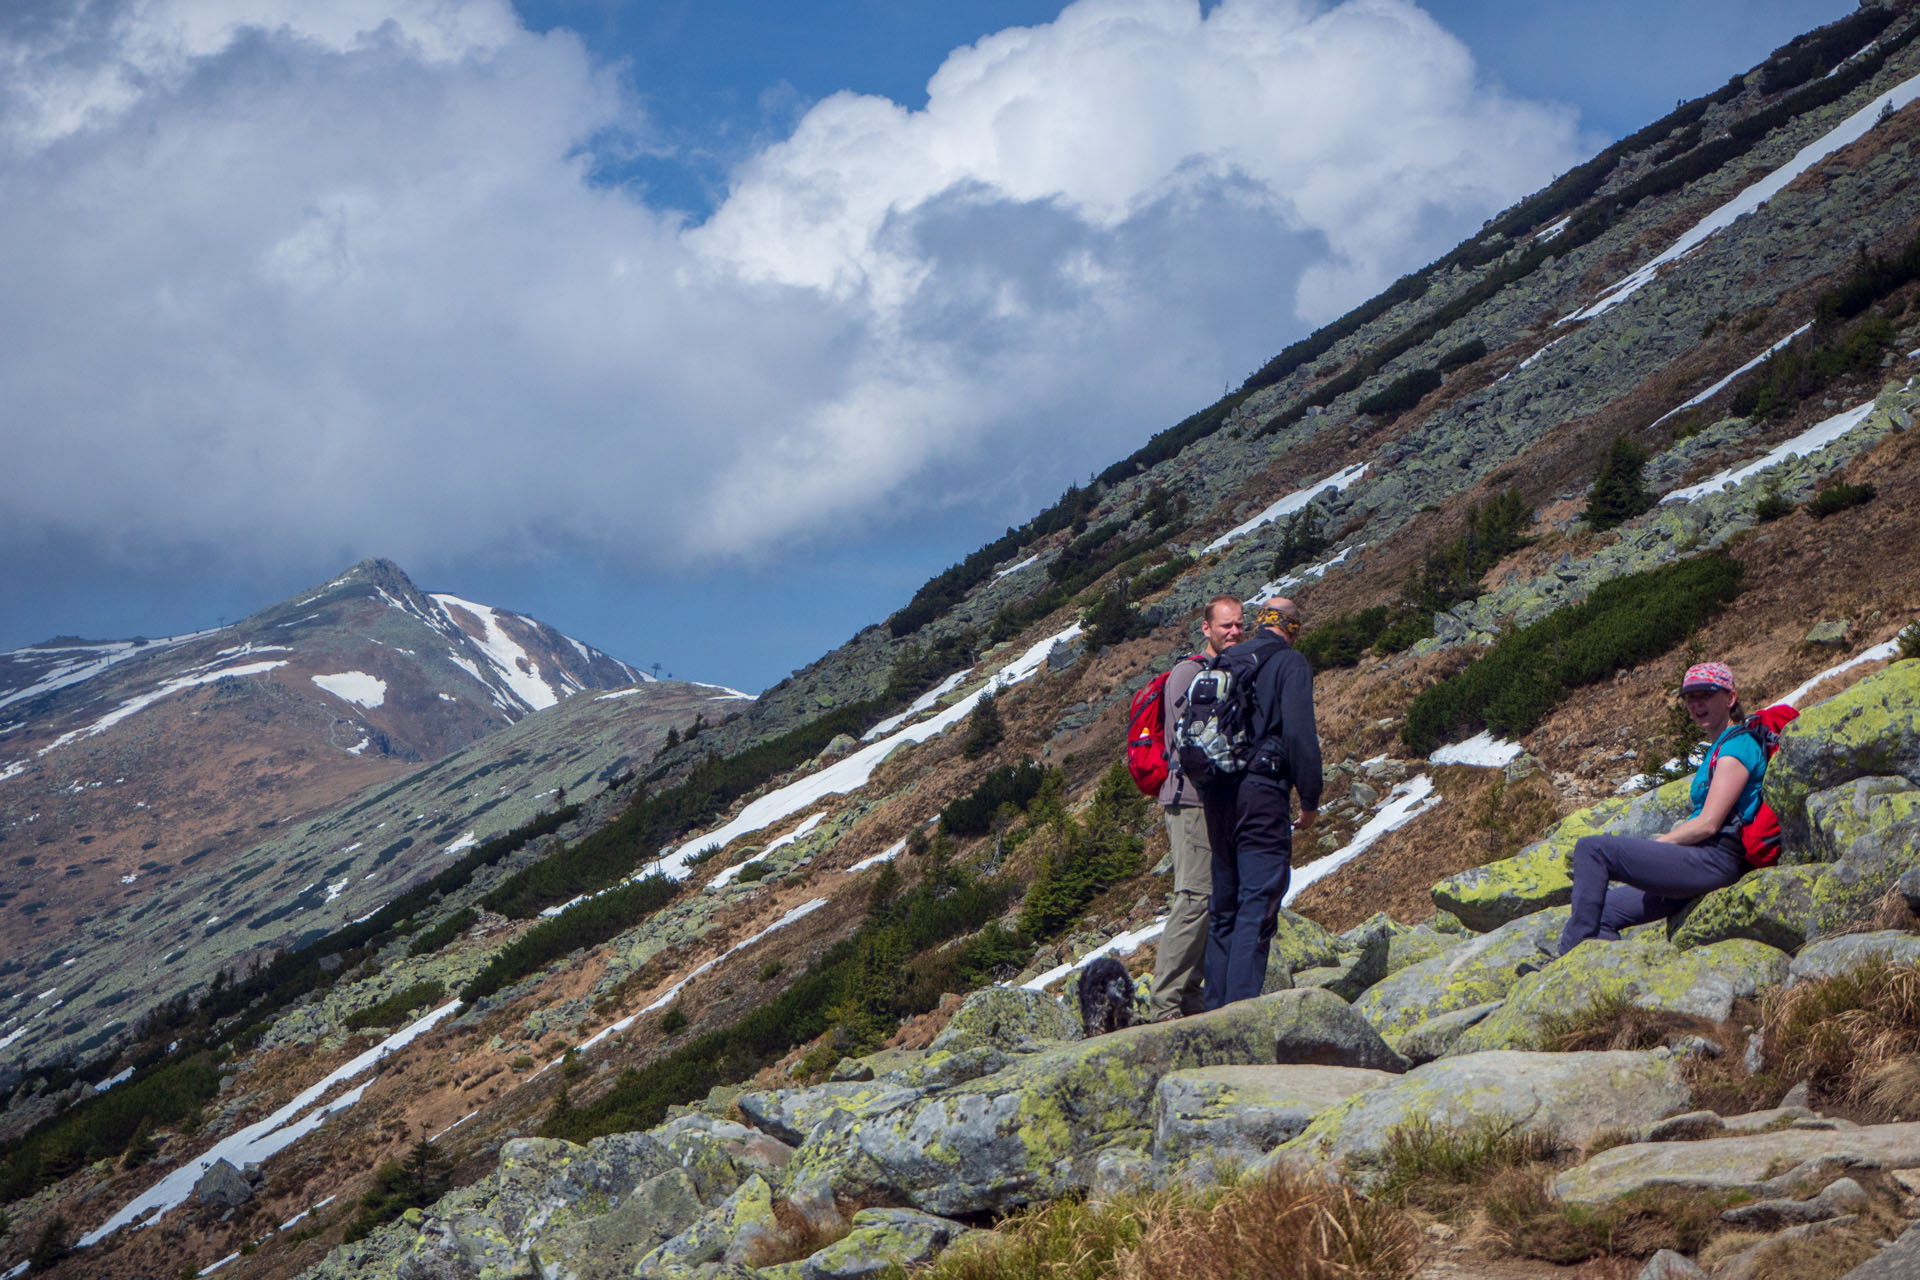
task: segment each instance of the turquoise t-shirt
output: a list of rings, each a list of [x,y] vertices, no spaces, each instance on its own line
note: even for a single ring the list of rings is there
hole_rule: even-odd
[[[1766,761],[1757,740],[1739,725],[1731,725],[1716,741],[1694,775],[1690,793],[1692,808],[1690,816],[1700,815],[1710,784],[1710,765],[1716,762],[1716,749],[1719,758],[1737,759],[1748,769],[1748,776],[1728,818],[1742,825],[1752,821],[1760,805]]]

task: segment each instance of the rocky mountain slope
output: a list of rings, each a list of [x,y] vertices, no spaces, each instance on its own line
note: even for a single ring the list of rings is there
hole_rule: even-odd
[[[492,747],[464,752],[579,694],[620,689],[626,705],[581,712],[586,724],[613,723],[588,746],[569,749],[570,730],[536,726],[504,757],[555,787],[601,784],[672,723],[688,724],[723,691],[683,685],[655,692],[648,676],[533,619],[419,590],[389,561],[367,561],[323,585],[230,626],[194,635],[103,644],[57,641],[0,656],[0,900],[0,963],[19,986],[57,987],[58,1013],[13,1022],[1,1033],[15,1062],[51,1062],[143,1014],[151,997],[203,983],[222,966],[349,920],[419,876],[419,852],[486,836],[532,816],[524,804],[479,791],[476,779],[503,768]],[[343,826],[336,842],[313,834],[313,819],[358,792],[414,774],[423,763],[475,757],[476,783],[432,792],[405,781],[389,789],[391,802],[361,806],[374,821]],[[412,834],[421,848],[409,855],[393,846]],[[560,774],[568,754],[582,766]]]
[[[1450,255],[1277,356],[1244,384],[929,583],[898,612],[684,744],[665,746],[552,829],[510,769],[486,776],[536,816],[359,921],[98,1051],[84,1076],[39,1071],[14,1090],[13,1113],[54,1116],[6,1148],[12,1260],[70,1237],[83,1247],[51,1274],[363,1275],[683,1274],[865,1275],[1002,1224],[1000,1213],[1082,1190],[1207,1183],[1209,1155],[1344,1170],[1416,1232],[1394,1274],[1542,1276],[1561,1261],[1632,1275],[1661,1239],[1728,1275],[1765,1274],[1782,1223],[1834,1223],[1804,1275],[1840,1275],[1916,1216],[1894,1173],[1822,1189],[1800,1175],[1920,1163],[1872,1089],[1808,1049],[1784,997],[1876,954],[1911,961],[1915,694],[1895,636],[1920,613],[1920,448],[1920,184],[1920,11],[1903,3],[1865,8],[1633,136],[1500,216]],[[1280,992],[1209,1017],[1077,1044],[1053,996],[1092,953],[1149,966],[1165,878],[1154,817],[1111,778],[1130,693],[1192,641],[1192,619],[1210,594],[1284,588],[1304,599],[1328,771],[1324,830],[1297,854]],[[1566,894],[1565,849],[1586,828],[1654,829],[1676,801],[1660,770],[1694,745],[1672,720],[1673,678],[1693,653],[1731,662],[1751,703],[1790,698],[1807,711],[1774,784],[1791,833],[1788,864],[1705,901],[1686,922],[1527,976]],[[1515,1160],[1500,1231],[1377,1176],[1419,1121],[1542,1132]],[[1749,1221],[1725,1198],[1630,1212],[1674,1228],[1629,1232],[1598,1209],[1684,1164],[1684,1186],[1775,1205]]]

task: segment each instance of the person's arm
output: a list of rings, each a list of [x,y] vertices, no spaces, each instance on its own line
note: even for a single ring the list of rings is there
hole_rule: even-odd
[[[1680,823],[1670,831],[1654,838],[1658,841],[1684,845],[1698,845],[1711,839],[1724,827],[1749,776],[1748,766],[1732,755],[1723,752],[1715,763],[1708,790],[1700,813]]]
[[[1312,698],[1312,671],[1305,658],[1290,649],[1283,656],[1280,686],[1281,735],[1291,780],[1299,796],[1302,813],[1296,825],[1302,831],[1310,829],[1316,819],[1323,787],[1323,766]]]

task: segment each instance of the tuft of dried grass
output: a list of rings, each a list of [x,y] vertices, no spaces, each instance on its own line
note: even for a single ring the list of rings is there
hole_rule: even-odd
[[[1839,1100],[1859,1108],[1866,1118],[1883,1120],[1897,1114],[1912,1115],[1920,1099],[1914,1073],[1901,1060],[1920,1053],[1920,967],[1874,962],[1847,973],[1770,993],[1762,1005],[1769,1056],[1781,1077],[1809,1079],[1817,1096]]]
[[[855,1208],[842,1204],[838,1222],[827,1224],[808,1217],[785,1200],[775,1199],[771,1207],[779,1229],[777,1233],[762,1238],[752,1250],[749,1265],[757,1269],[804,1259],[846,1237],[851,1231],[850,1219]]]
[[[1007,1220],[987,1239],[958,1244],[915,1275],[917,1280],[1254,1280],[1407,1280],[1414,1275],[1420,1252],[1414,1225],[1405,1215],[1341,1182],[1284,1169],[1228,1188],[1123,1192],[1106,1198],[1060,1200]]]
[[[1345,1182],[1279,1168],[1265,1177],[1245,1183],[1220,1198],[1210,1210],[1168,1214],[1148,1224],[1138,1246],[1118,1259],[1118,1280],[1346,1280],[1350,1277],[1411,1277],[1420,1253],[1411,1219],[1379,1200],[1365,1197]]]
[[[1384,1170],[1377,1189],[1384,1200],[1410,1204],[1444,1216],[1469,1205],[1460,1189],[1490,1182],[1497,1174],[1544,1165],[1565,1152],[1553,1136],[1491,1121],[1465,1126],[1437,1125],[1423,1119],[1390,1132],[1383,1152]]]
[[[1639,1009],[1629,1004],[1624,996],[1611,994],[1596,998],[1590,1005],[1549,1020],[1539,1036],[1542,1047],[1557,1052],[1608,1050],[1645,1050],[1671,1045],[1686,1035],[1697,1035],[1725,1044],[1729,1028],[1709,1020],[1680,1013]]]

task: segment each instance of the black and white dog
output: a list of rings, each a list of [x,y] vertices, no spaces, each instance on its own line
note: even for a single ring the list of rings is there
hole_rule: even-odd
[[[1086,966],[1078,984],[1078,998],[1085,1036],[1094,1037],[1134,1025],[1134,981],[1122,963],[1110,956],[1102,956]]]

